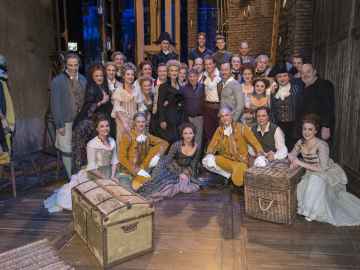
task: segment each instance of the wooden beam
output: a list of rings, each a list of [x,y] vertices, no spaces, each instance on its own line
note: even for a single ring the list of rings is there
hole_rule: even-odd
[[[157,26],[156,37],[158,38],[161,32],[161,24],[162,20],[161,15],[161,0],[157,0],[157,16],[156,14],[157,22]]]
[[[115,16],[114,12],[115,14],[114,4],[114,0],[111,0],[111,18],[112,30],[112,34],[111,49],[114,53],[115,49],[115,30],[116,32],[115,26],[116,28],[115,20]]]
[[[150,0],[150,22],[151,40],[151,44],[157,40],[157,4],[156,0]]]
[[[169,33],[172,38],[173,38],[172,35],[172,0],[165,0],[165,31]]]
[[[278,35],[279,23],[279,19],[281,4],[281,0],[277,0],[275,1],[274,14],[273,26],[272,37],[271,55],[270,60],[270,66],[271,68],[275,65],[276,61],[276,57],[278,41]]]
[[[177,43],[176,48],[180,53],[180,10],[181,10],[180,5],[180,0],[175,0],[175,5],[174,9],[175,15],[175,42]],[[180,54],[179,55],[179,60],[180,58]]]
[[[143,60],[144,62],[144,12],[143,1],[141,0],[135,0],[136,20],[136,64],[138,67]]]

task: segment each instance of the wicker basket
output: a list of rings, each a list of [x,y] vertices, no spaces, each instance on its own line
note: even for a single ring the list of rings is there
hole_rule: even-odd
[[[245,213],[247,217],[259,219],[283,224],[288,226],[291,225],[296,215],[297,209],[297,185],[301,178],[305,174],[305,169],[299,166],[298,168],[294,170],[289,168],[290,162],[286,159],[281,160],[268,163],[265,167],[252,167],[244,172]]]

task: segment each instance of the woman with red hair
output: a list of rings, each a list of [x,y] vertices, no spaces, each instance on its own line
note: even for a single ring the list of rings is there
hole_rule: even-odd
[[[320,117],[314,114],[310,114],[303,117],[301,122],[303,139],[298,141],[291,153],[288,157],[291,163],[290,167],[294,169],[300,166],[305,168],[306,172],[297,187],[298,214],[303,215],[307,221],[315,220],[321,222],[329,223],[335,226],[355,226],[360,225],[360,200],[356,197],[346,191],[347,178],[344,170],[329,157],[329,149],[328,144],[324,141],[319,139],[315,135],[320,129],[322,125]],[[297,159],[301,152],[304,161]]]

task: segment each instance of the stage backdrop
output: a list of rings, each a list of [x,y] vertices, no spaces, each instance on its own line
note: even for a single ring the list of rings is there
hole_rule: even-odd
[[[41,149],[44,126],[44,116],[46,109],[46,99],[48,83],[49,69],[49,64],[48,57],[49,53],[55,49],[51,0],[2,0],[1,5],[0,25],[1,27],[0,50],[0,54],[5,57],[8,68],[8,73],[10,92],[14,106],[16,121],[15,133],[13,135],[13,151],[14,155],[33,152],[37,151]]]

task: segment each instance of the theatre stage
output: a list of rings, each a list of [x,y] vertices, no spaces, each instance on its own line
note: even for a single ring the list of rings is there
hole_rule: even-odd
[[[156,246],[155,251],[116,266],[110,269],[177,269],[181,270],[204,269],[307,269],[360,269],[360,227],[337,227],[317,222],[307,222],[302,216],[297,216],[291,227],[246,218],[244,214],[244,204],[242,191],[238,189],[219,191],[214,187],[220,180],[212,176],[208,179],[204,173],[206,188],[194,194],[182,194],[155,204],[155,222]],[[43,206],[43,201],[52,194],[52,191],[66,182],[65,178],[55,181],[47,182],[45,188],[35,184],[28,189],[20,188],[18,198],[6,199],[4,205],[0,206],[0,253],[47,237],[60,250],[60,254],[76,269],[102,269],[96,259],[73,229],[72,213],[67,211],[49,214]],[[4,198],[0,192],[0,201]]]

